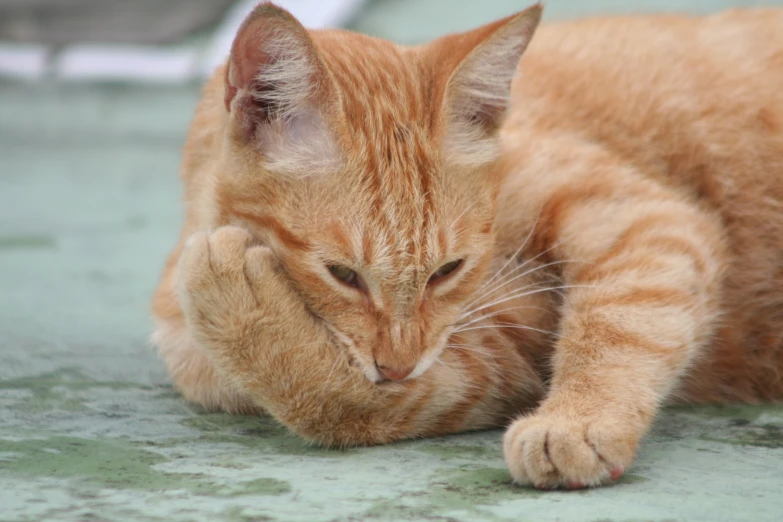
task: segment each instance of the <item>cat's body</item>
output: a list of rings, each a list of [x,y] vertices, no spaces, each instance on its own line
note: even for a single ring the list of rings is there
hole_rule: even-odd
[[[522,76],[514,90],[506,147],[517,172],[506,191],[514,201],[506,201],[499,227],[509,249],[519,241],[519,231],[535,220],[536,206],[553,202],[529,197],[531,180],[547,179],[552,168],[531,159],[551,147],[551,155],[566,155],[571,141],[602,148],[620,167],[636,169],[636,175],[664,184],[702,208],[719,225],[728,249],[720,261],[726,268],[717,332],[685,387],[685,397],[692,400],[755,401],[783,397],[783,36],[778,29],[783,21],[782,10],[738,10],[700,19],[671,16],[616,18],[541,27],[522,60]],[[587,171],[569,181],[570,196],[583,197],[602,173]],[[529,164],[542,165],[537,169],[524,169]],[[526,212],[519,212],[519,205],[527,206]]]
[[[266,410],[302,436],[334,445],[365,444],[500,425],[541,402],[539,409],[513,423],[505,438],[505,456],[515,480],[544,487],[591,485],[617,477],[631,462],[637,443],[668,396],[698,402],[783,400],[783,75],[783,10],[736,11],[704,19],[669,16],[581,21],[540,28],[521,62],[507,119],[502,120],[505,72],[512,71],[540,16],[539,9],[414,50],[342,31],[312,32],[309,38],[281,11],[262,5],[239,33],[228,70],[220,70],[207,87],[186,145],[183,172],[187,220],[155,297],[156,339],[171,374],[186,397],[207,407],[249,412]],[[297,102],[285,66],[299,55],[279,51],[299,38],[305,55],[315,49],[319,57],[302,75],[308,85]],[[257,85],[245,71],[260,64],[278,76]],[[259,47],[266,37],[276,44],[254,55],[247,42]],[[271,249],[253,246],[247,231],[225,225],[240,225]],[[339,262],[334,278],[319,265]],[[500,120],[500,159],[495,158]]]

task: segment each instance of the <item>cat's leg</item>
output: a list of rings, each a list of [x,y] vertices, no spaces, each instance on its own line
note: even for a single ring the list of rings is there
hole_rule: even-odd
[[[219,376],[206,353],[197,345],[183,322],[159,322],[151,341],[156,346],[169,374],[174,381],[176,387],[189,402],[195,403],[211,411],[223,410],[231,413],[262,414],[264,409],[251,401],[249,397],[232,386]]]
[[[162,279],[153,299],[153,315],[155,319],[156,327],[151,340],[164,362],[168,374],[173,380],[176,387],[189,402],[196,403],[209,410],[222,410],[233,413],[262,414],[263,410],[246,395],[232,386],[218,375],[206,352],[197,345],[186,325],[177,294],[177,265],[182,249],[178,244],[172,253],[164,270]]]
[[[583,163],[565,164],[553,174],[541,218],[547,236],[541,239],[559,258],[579,261],[564,266],[563,279],[568,289],[563,303],[560,334],[552,359],[553,373],[549,394],[537,411],[512,423],[504,438],[504,454],[515,481],[543,488],[592,486],[619,477],[632,461],[639,441],[648,429],[662,403],[700,353],[711,333],[718,312],[722,280],[724,240],[719,220],[676,191],[636,175],[631,168],[620,168],[599,153]],[[589,168],[582,180],[574,171]],[[574,151],[562,152],[562,158],[574,158]]]
[[[311,314],[279,268],[277,259],[269,249],[250,245],[250,235],[238,227],[223,227],[210,234],[198,233],[191,238],[180,263],[183,306],[187,324],[196,341],[208,351],[220,374],[228,376],[257,404],[299,435],[326,445],[339,446],[376,444],[407,438],[503,425],[507,420],[511,409],[520,403],[531,403],[541,395],[542,383],[508,342],[487,347],[486,351],[447,351],[427,373],[427,378],[387,383],[381,386],[371,383],[335,342],[323,322]],[[505,379],[506,373],[514,373],[514,379]]]

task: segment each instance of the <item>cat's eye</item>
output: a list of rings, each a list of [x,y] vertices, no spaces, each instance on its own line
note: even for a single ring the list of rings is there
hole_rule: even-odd
[[[349,286],[362,290],[364,289],[364,283],[358,273],[346,266],[342,265],[328,265],[328,269],[333,276],[341,282]]]
[[[430,277],[427,284],[432,284],[441,280],[455,272],[463,263],[463,259],[459,259],[445,264],[438,268]]]

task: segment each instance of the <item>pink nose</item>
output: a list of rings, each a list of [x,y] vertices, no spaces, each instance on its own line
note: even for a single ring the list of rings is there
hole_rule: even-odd
[[[381,374],[386,378],[393,381],[397,381],[402,380],[409,376],[413,372],[414,367],[409,367],[401,369],[396,369],[385,366],[381,366],[377,366],[377,367]]]

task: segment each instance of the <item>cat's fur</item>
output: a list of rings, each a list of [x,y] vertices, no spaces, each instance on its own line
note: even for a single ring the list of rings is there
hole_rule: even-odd
[[[240,29],[228,63],[208,84],[187,141],[182,172],[187,210],[185,225],[154,298],[155,340],[173,378],[186,398],[210,408],[271,415],[303,437],[329,445],[368,444],[510,424],[504,440],[505,458],[516,482],[544,487],[596,485],[619,476],[630,464],[639,441],[665,400],[762,402],[783,396],[783,10],[739,10],[704,18],[665,16],[594,19],[541,27],[514,73],[540,18],[541,6],[475,30],[411,49],[345,31],[306,31],[287,12],[262,3]],[[348,265],[363,276],[364,286],[355,289],[335,279],[325,265]],[[429,286],[427,280],[440,265],[458,259],[466,260],[454,273]],[[383,381],[385,375],[410,376],[405,380]]]

